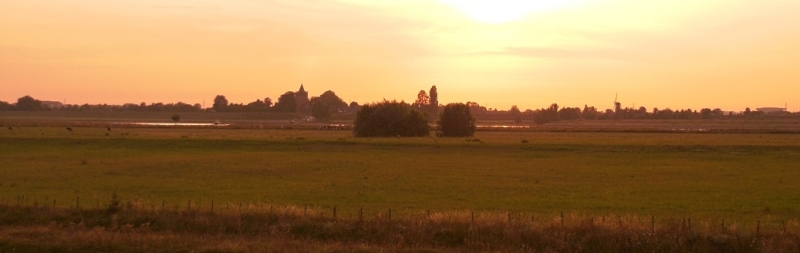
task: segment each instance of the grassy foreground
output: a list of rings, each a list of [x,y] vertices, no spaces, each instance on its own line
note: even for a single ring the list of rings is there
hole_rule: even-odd
[[[104,209],[113,193],[118,193],[124,202],[142,210],[180,212],[193,211],[210,212],[213,204],[218,212],[238,206],[307,206],[330,216],[336,206],[338,218],[379,217],[391,209],[396,220],[409,219],[430,212],[452,215],[468,213],[511,213],[521,217],[559,217],[563,211],[584,221],[615,217],[654,217],[656,225],[663,226],[687,219],[708,223],[708,227],[726,224],[751,234],[757,225],[762,233],[781,233],[786,223],[791,234],[800,213],[800,135],[784,134],[580,133],[514,132],[480,132],[473,138],[360,139],[351,137],[349,132],[187,128],[76,128],[71,132],[59,127],[24,127],[0,131],[0,203],[13,208],[60,208]],[[9,222],[0,235],[0,239],[44,230],[57,236],[68,222],[23,224]],[[73,220],[74,225],[84,223],[86,234],[95,226],[108,230],[111,225],[87,225],[87,221]],[[385,240],[370,242],[384,245]]]
[[[87,210],[63,208],[0,206],[0,249],[16,252],[306,252],[795,252],[800,249],[800,236],[793,232],[761,231],[758,227],[750,229],[729,225],[720,227],[705,221],[676,220],[657,224],[652,220],[634,216],[608,216],[592,217],[564,216],[557,217],[527,216],[509,213],[449,212],[394,218],[389,213],[376,217],[339,218],[335,213],[326,215],[321,210],[293,207],[268,208],[249,206],[211,211],[183,211],[149,210],[134,206]],[[796,231],[798,224],[794,222],[789,225],[789,231]]]

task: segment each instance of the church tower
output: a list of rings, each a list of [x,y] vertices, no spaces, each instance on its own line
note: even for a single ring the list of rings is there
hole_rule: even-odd
[[[299,90],[295,93],[296,111],[297,112],[302,113],[311,111],[310,110],[309,103],[309,99],[308,92],[304,89],[304,85],[302,83],[301,86]]]

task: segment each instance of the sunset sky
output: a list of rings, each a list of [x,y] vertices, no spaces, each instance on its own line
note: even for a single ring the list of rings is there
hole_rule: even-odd
[[[788,106],[790,111],[800,111],[800,1],[704,0],[595,0],[507,1],[412,0],[400,1],[349,0],[270,1],[266,0],[113,0],[12,0],[0,2],[0,100],[14,103],[20,97],[28,94],[38,99],[64,101],[71,104],[181,102],[211,105],[215,95],[224,95],[233,103],[247,103],[298,89],[302,82],[313,97],[331,89],[346,101],[371,102],[387,99],[413,101],[418,91],[437,85],[441,103],[474,101],[503,111],[516,104],[523,109],[543,108],[554,102],[562,106],[611,108],[616,92],[624,107],[637,106],[698,110],[705,107],[739,111],[747,107]]]

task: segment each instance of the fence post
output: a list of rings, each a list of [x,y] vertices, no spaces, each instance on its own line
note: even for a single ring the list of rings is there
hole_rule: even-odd
[[[474,211],[471,211],[471,224],[474,225]]]
[[[214,202],[215,201],[211,200],[211,213],[214,213]]]
[[[191,205],[191,201],[190,199],[187,203],[187,212],[191,211],[190,210]]]
[[[654,218],[655,217],[651,215],[651,229],[652,233],[655,233]]]
[[[683,217],[683,222],[682,229],[685,231],[687,227],[686,224],[686,217]]]
[[[56,208],[56,199],[53,199],[53,208]]]
[[[562,210],[560,216],[561,225],[562,229],[564,226],[564,214]]]
[[[758,220],[757,223],[757,235],[760,235],[760,220]]]
[[[333,219],[336,220],[337,218],[337,208],[335,205],[333,208]]]

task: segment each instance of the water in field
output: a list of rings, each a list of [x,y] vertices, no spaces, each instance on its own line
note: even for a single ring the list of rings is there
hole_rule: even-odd
[[[482,125],[476,125],[477,130],[478,129],[527,129],[531,128],[530,126],[526,125],[513,125],[493,124],[484,124]]]
[[[125,123],[123,124],[142,126],[164,126],[168,127],[169,126],[203,126],[214,126],[221,127],[230,126],[230,124],[225,124],[217,122],[213,123],[175,123],[153,122],[132,122],[130,123]]]

